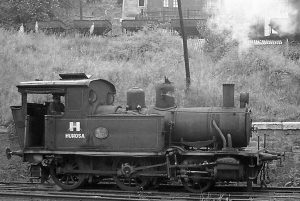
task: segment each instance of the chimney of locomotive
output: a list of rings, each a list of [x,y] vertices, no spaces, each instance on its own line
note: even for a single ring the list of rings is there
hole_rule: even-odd
[[[223,107],[234,107],[234,84],[223,84]]]

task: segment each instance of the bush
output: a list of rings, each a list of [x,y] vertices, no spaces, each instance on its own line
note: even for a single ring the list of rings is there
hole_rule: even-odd
[[[232,32],[228,30],[223,30],[219,32],[217,32],[209,28],[205,27],[198,27],[200,33],[202,33],[203,37],[203,39],[204,37],[206,42],[203,49],[205,53],[209,55],[214,61],[218,61],[219,60],[223,57],[233,48],[238,46],[238,42],[232,39]]]

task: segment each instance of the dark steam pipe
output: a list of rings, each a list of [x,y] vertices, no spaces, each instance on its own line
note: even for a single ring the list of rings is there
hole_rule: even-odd
[[[228,147],[231,148],[232,148],[232,139],[231,134],[227,134],[228,143]]]
[[[223,143],[223,147],[221,148],[226,148],[226,139],[224,135],[216,123],[214,119],[213,122],[212,120],[213,125],[218,132],[218,133],[221,138]]]
[[[223,107],[234,107],[234,84],[223,84]]]

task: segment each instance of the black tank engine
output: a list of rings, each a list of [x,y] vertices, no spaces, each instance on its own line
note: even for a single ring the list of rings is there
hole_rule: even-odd
[[[234,107],[234,86],[230,84],[223,85],[223,107],[205,107],[183,108],[177,107],[173,96],[174,86],[167,80],[163,83],[156,86],[156,104],[152,107],[146,107],[144,90],[136,87],[130,89],[127,93],[127,106],[123,107],[114,105],[115,87],[112,83],[102,79],[91,79],[84,74],[61,74],[61,79],[54,81],[39,81],[21,82],[17,87],[22,97],[22,106],[11,106],[21,149],[17,151],[5,150],[9,159],[13,155],[23,156],[25,162],[30,162],[32,177],[41,178],[43,182],[51,177],[55,183],[64,189],[74,189],[86,183],[96,183],[105,178],[113,178],[120,188],[126,190],[138,190],[152,184],[169,181],[180,181],[187,190],[193,192],[201,192],[206,191],[218,181],[246,181],[250,187],[256,180],[265,163],[277,159],[278,155],[269,153],[265,150],[248,147],[252,127],[249,107],[249,94],[243,92],[240,96],[240,108]],[[36,95],[45,95],[45,101],[50,94],[62,97],[57,102],[64,105],[64,110],[56,113],[49,113],[50,103],[46,101],[36,103],[32,101]]]

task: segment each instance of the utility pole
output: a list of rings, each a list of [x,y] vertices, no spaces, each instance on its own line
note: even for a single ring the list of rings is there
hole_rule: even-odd
[[[190,75],[189,62],[188,55],[187,40],[184,29],[183,18],[182,11],[181,0],[177,0],[178,5],[178,9],[180,21],[181,33],[183,41],[184,59],[185,64],[186,78],[186,91],[190,91],[189,90],[191,83]]]
[[[82,8],[82,0],[79,0],[80,8],[80,20],[84,19],[83,18],[83,14],[82,11],[83,13]]]

